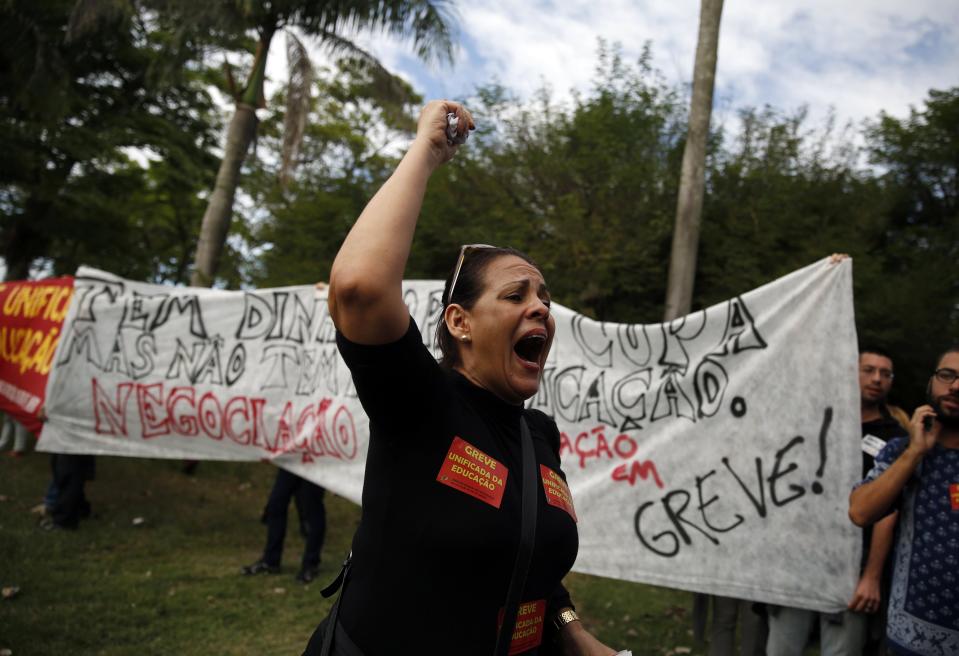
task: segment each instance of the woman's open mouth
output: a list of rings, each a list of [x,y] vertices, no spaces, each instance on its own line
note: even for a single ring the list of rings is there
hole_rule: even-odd
[[[534,331],[521,338],[514,346],[514,351],[521,361],[528,367],[532,367],[539,368],[542,355],[547,343],[547,337],[544,331]]]

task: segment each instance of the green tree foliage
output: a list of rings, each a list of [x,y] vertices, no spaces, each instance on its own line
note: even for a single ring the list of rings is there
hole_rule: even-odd
[[[211,286],[217,273],[222,249],[228,236],[243,163],[258,132],[256,109],[265,107],[264,84],[268,57],[273,39],[280,31],[287,31],[291,84],[286,95],[288,100],[286,128],[287,134],[283,145],[281,181],[287,183],[292,169],[291,163],[306,128],[302,116],[309,104],[304,88],[309,86],[313,76],[307,51],[292,29],[335,55],[349,58],[368,75],[380,97],[396,103],[409,99],[401,97],[408,87],[386,70],[378,60],[351,40],[358,30],[376,30],[409,40],[416,54],[425,60],[452,55],[452,42],[447,6],[444,0],[351,0],[347,2],[327,3],[302,0],[272,0],[268,2],[253,2],[249,0],[217,0],[209,3],[192,0],[151,0],[160,18],[186,27],[177,32],[174,49],[194,42],[229,49],[229,43],[242,43],[245,36],[255,42],[254,49],[242,48],[239,52],[253,57],[245,83],[238,85],[229,70],[229,93],[236,106],[227,131],[219,170],[202,220],[191,283],[198,286]]]
[[[850,253],[855,259],[857,277],[875,264],[859,260],[874,248],[873,242],[884,233],[884,204],[877,179],[869,172],[856,170],[848,145],[827,126],[820,132],[806,127],[805,111],[787,116],[768,108],[761,111],[745,110],[740,114],[741,125],[733,146],[718,149],[710,169],[694,307],[706,307],[835,252]]]
[[[904,121],[883,115],[864,132],[873,168],[857,167],[857,151],[848,132],[836,135],[829,124],[820,130],[808,128],[803,111],[788,116],[771,109],[742,111],[738,138],[732,147],[719,149],[711,167],[696,288],[696,307],[705,307],[780,276],[836,251],[853,256],[857,330],[862,344],[884,348],[893,355],[898,369],[894,397],[909,408],[921,403],[933,360],[946,343],[959,335],[959,217],[957,211],[956,163],[959,159],[959,91],[931,92],[924,111],[913,110]]]
[[[918,392],[923,388],[936,358],[948,343],[959,343],[959,172],[959,86],[948,90],[931,90],[922,108],[911,110],[907,118],[897,119],[884,113],[865,130],[871,162],[882,171],[879,180],[887,205],[884,217],[887,222],[872,254],[883,263],[870,294],[857,293],[860,334],[889,345],[895,354],[915,365],[897,374],[896,386],[913,406],[924,399]]]
[[[368,200],[391,173],[397,162],[397,146],[412,138],[415,122],[411,114],[422,101],[409,86],[400,97],[411,99],[412,104],[384,102],[369,71],[350,59],[342,59],[333,68],[319,71],[314,84],[304,138],[299,150],[296,176],[283,181],[284,112],[276,108],[269,110],[260,127],[258,149],[261,154],[251,165],[243,184],[251,200],[241,211],[254,227],[250,242],[256,245],[248,273],[249,281],[258,286],[282,286],[326,279],[339,246]]]
[[[198,223],[197,194],[211,178],[214,127],[211,102],[204,89],[201,70],[194,67],[163,79],[156,75],[160,43],[169,36],[154,29],[146,15],[118,7],[97,23],[78,17],[73,1],[13,2],[0,4],[0,67],[5,82],[0,89],[0,139],[4,145],[0,165],[0,243],[9,278],[26,278],[32,266],[57,273],[70,273],[80,263],[100,266],[129,277],[183,282],[183,264],[191,259]],[[131,152],[145,153],[158,162],[145,169],[129,158]]]
[[[213,80],[227,90],[229,77],[214,76],[203,65],[200,45],[233,50],[254,47],[251,33],[199,21],[183,27],[168,24],[161,13],[142,14],[120,1],[104,14],[73,11],[94,4],[65,1],[0,3],[0,66],[5,84],[0,87],[0,243],[9,274],[22,278],[32,265],[60,273],[86,262],[137,279],[185,282],[200,220],[216,168],[214,110],[203,86]],[[935,91],[904,119],[883,114],[860,131],[811,125],[803,112],[742,109],[735,127],[711,134],[694,309],[712,305],[838,251],[854,257],[857,324],[861,340],[887,347],[897,359],[896,393],[906,407],[919,404],[932,359],[945,342],[959,337],[959,234],[957,164],[959,156],[959,89]],[[456,158],[432,178],[407,272],[411,278],[445,277],[461,243],[505,243],[526,250],[542,265],[556,300],[598,319],[626,322],[656,322],[661,315],[686,120],[681,90],[667,84],[650,64],[649,50],[636,62],[624,62],[618,48],[600,44],[593,88],[563,103],[545,89],[531,102],[522,102],[500,85],[484,86],[469,101],[479,127]],[[232,286],[302,284],[325,278],[340,242],[369,198],[390,174],[414,126],[414,91],[407,86],[385,102],[376,71],[351,56],[332,69],[304,77],[311,90],[295,93],[308,117],[299,123],[305,139],[292,156],[284,147],[284,90],[259,125],[258,158],[247,163],[240,214],[245,219],[228,244],[229,267],[218,276]],[[147,167],[130,160],[131,151],[148,155]],[[198,12],[224,8],[199,3]]]
[[[145,169],[134,163],[118,165],[108,172],[96,171],[87,174],[63,191],[64,219],[49,243],[49,254],[39,260],[57,274],[71,274],[82,264],[96,266],[132,279],[163,283],[187,284],[200,217],[204,206],[197,181],[210,179],[210,171],[196,171],[192,162],[181,167],[177,161],[159,160]],[[238,254],[231,250],[229,271],[237,281]],[[191,171],[200,178],[188,177]]]
[[[906,407],[920,404],[931,360],[944,343],[957,336],[959,222],[956,218],[959,90],[931,92],[925,106],[902,120],[883,115],[860,134],[851,126],[811,125],[804,110],[785,114],[772,108],[740,110],[736,126],[712,134],[708,149],[706,190],[694,309],[715,304],[839,251],[853,256],[857,326],[861,341],[890,349],[897,362],[896,398]],[[556,300],[599,319],[624,322],[657,322],[661,314],[685,123],[680,90],[667,85],[650,65],[648,51],[635,63],[624,62],[617,48],[600,44],[594,87],[564,105],[545,89],[530,103],[523,103],[497,84],[480,88],[468,102],[479,127],[454,160],[435,174],[426,197],[408,269],[410,278],[442,278],[448,273],[461,243],[511,244],[530,253],[543,268]],[[326,278],[330,262],[355,217],[392,169],[394,158],[374,156],[377,114],[358,110],[356,104],[332,102],[314,109],[306,142],[305,169],[286,192],[276,185],[277,168],[260,170],[263,192],[255,204],[267,217],[256,234],[264,243],[255,280],[259,284],[301,283]],[[280,153],[277,116],[266,142],[269,152]]]
[[[600,44],[594,87],[586,96],[576,96],[570,106],[559,105],[545,89],[533,106],[523,107],[499,87],[480,90],[475,114],[479,128],[463,151],[431,181],[416,239],[411,267],[418,276],[445,277],[460,243],[475,242],[510,244],[527,251],[544,269],[555,296],[564,303],[593,316],[620,321],[652,320],[661,313],[682,143],[683,118],[676,92],[668,87],[651,67],[648,50],[635,65],[623,61],[617,48]]]
[[[426,198],[408,270],[410,278],[440,278],[446,275],[460,244],[475,242],[511,244],[528,251],[545,269],[555,295],[565,303],[593,315],[623,321],[655,320],[661,309],[682,142],[683,119],[677,96],[651,68],[649,51],[635,65],[624,62],[616,49],[601,44],[594,90],[562,107],[544,89],[534,106],[525,107],[500,86],[483,87],[470,102],[479,127],[454,160],[434,175]],[[321,76],[295,178],[286,189],[277,183],[281,166],[281,112],[270,112],[262,124],[258,149],[261,155],[244,184],[254,199],[245,213],[259,226],[253,236],[259,245],[250,279],[257,285],[293,284],[326,278],[335,252],[362,208],[396,165],[397,143],[412,137],[414,107],[373,105],[372,82],[364,71],[346,64],[331,77]]]

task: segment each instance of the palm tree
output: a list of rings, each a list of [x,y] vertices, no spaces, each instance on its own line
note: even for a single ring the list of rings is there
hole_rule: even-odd
[[[248,35],[255,35],[255,55],[244,85],[238,86],[227,68],[235,110],[228,128],[223,157],[202,223],[191,284],[195,286],[208,286],[212,284],[231,221],[234,201],[242,164],[257,133],[256,109],[265,106],[263,88],[268,54],[274,36],[282,30],[288,33],[287,51],[290,63],[290,78],[281,182],[287,180],[295,164],[295,154],[303,133],[313,74],[307,50],[292,29],[337,56],[351,59],[361,69],[367,72],[386,98],[395,100],[407,88],[383,67],[379,61],[347,37],[359,30],[376,30],[409,39],[416,54],[425,61],[435,57],[452,58],[451,24],[445,0],[343,0],[326,2],[314,0],[226,0],[198,2],[194,0],[165,0],[155,3],[159,12],[186,22],[195,38],[209,38],[213,35],[241,40]]]
[[[691,309],[698,252],[698,247],[705,181],[705,160],[717,61],[719,32],[723,0],[701,0],[700,22],[695,60],[687,139],[684,148],[667,287],[664,322],[689,314]],[[693,621],[695,641],[702,642],[710,596],[695,592],[693,599]]]
[[[689,128],[684,150],[670,263],[664,322],[690,313],[694,285],[705,181],[705,167],[706,147],[711,113],[717,58],[719,31],[723,0],[702,0],[689,119]]]

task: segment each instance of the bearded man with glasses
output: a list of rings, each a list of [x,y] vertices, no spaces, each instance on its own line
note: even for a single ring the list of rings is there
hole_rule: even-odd
[[[959,654],[959,344],[941,355],[927,386],[928,404],[917,408],[910,422],[908,439],[894,438],[876,455],[874,467],[850,495],[849,515],[853,522],[866,527],[898,509],[899,519],[888,614],[887,637],[889,651],[894,654],[919,655]]]

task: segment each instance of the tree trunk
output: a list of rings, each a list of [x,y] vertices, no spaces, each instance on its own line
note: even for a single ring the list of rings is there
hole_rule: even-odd
[[[196,250],[194,270],[191,277],[191,286],[208,287],[212,284],[231,222],[235,195],[239,181],[240,169],[255,135],[257,127],[257,119],[254,106],[239,102],[230,123],[223,158],[217,174],[215,185],[203,217],[199,239]]]
[[[5,220],[10,221],[12,225],[7,227],[8,232],[7,241],[4,245],[4,262],[6,269],[4,276],[4,281],[26,280],[29,276],[30,267],[40,253],[45,252],[45,244],[41,244],[42,236],[32,229],[28,221],[22,219],[9,217]]]
[[[195,258],[194,270],[191,276],[191,286],[208,287],[212,285],[232,219],[233,207],[241,167],[256,133],[258,121],[255,113],[256,107],[264,107],[263,90],[267,57],[275,27],[262,29],[253,65],[245,89],[237,98],[236,110],[228,129],[224,156],[217,174],[214,189],[203,217]]]
[[[670,262],[664,322],[689,313],[692,302],[704,191],[706,147],[711,113],[717,58],[719,31],[723,0],[701,0],[701,14],[695,62],[688,135],[684,150]]]
[[[6,281],[14,281],[25,280],[29,278],[29,273],[33,260],[26,258],[6,257],[5,262],[7,267],[3,279]]]
[[[2,254],[6,268],[4,281],[28,280],[31,267],[35,261],[47,254],[52,237],[50,215],[54,210],[56,198],[61,194],[77,162],[73,158],[68,158],[55,167],[46,169],[41,176],[41,184],[31,192],[26,200],[23,214],[15,217],[7,217],[3,232]]]

